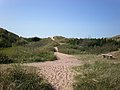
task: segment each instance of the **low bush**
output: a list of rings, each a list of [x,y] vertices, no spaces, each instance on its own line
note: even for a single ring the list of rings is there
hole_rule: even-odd
[[[60,46],[59,47],[59,51],[64,53],[73,54],[80,54],[84,53],[91,54],[96,54],[107,53],[109,52],[118,50],[120,46],[120,42],[112,39],[102,38],[97,38],[99,39],[94,38],[88,39],[90,38],[83,39],[71,38],[73,39],[69,39],[68,42],[67,42],[64,44]]]
[[[82,52],[82,48],[80,51],[80,48],[78,46],[74,45],[65,44],[63,45],[58,46],[59,52],[61,52],[67,54],[78,54],[85,53],[84,49]]]
[[[33,70],[27,70],[27,68],[23,67],[22,67],[19,65],[14,65],[12,69],[10,68],[5,71],[0,71],[0,90],[53,90],[52,86],[45,80],[41,77],[39,76],[38,75],[35,71],[35,69],[33,73]]]
[[[41,51],[35,55],[34,56],[34,60],[33,58],[32,62],[39,62],[50,61],[57,60],[56,57],[53,52],[49,52],[45,51],[41,52]]]
[[[20,38],[12,45],[15,46],[23,46],[29,43],[28,42],[28,41],[21,37],[22,38]]]
[[[119,67],[120,69],[120,64],[115,64],[103,61],[96,61],[95,63],[91,64],[86,64],[83,66],[77,67],[76,70],[78,72],[82,72],[82,74],[76,76],[76,82],[74,84],[74,90],[120,90],[120,71]]]
[[[91,46],[90,47],[86,46],[80,46],[76,45],[64,44],[66,45],[62,45],[58,47],[60,52],[68,54],[96,54],[107,53],[112,51],[116,51],[120,48],[119,47],[118,45],[109,44],[108,46],[107,44],[102,46],[93,46],[95,47]]]
[[[29,62],[27,63],[32,62],[40,62],[47,61],[56,60],[56,58],[53,51],[55,49],[49,46],[47,47],[43,46],[45,47],[30,47],[16,46],[17,47],[5,48],[0,50],[0,52],[6,55],[8,56],[6,57],[12,58],[10,59],[14,62],[12,63],[26,63]]]
[[[9,57],[2,53],[0,53],[0,64],[6,64],[14,62],[12,60],[12,59],[9,58]]]
[[[81,53],[77,50],[73,49],[69,49],[65,48],[67,49],[60,49],[58,50],[62,53],[69,54],[79,54]]]

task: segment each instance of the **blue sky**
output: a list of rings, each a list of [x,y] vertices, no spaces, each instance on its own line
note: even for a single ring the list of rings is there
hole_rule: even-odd
[[[0,0],[0,26],[21,36],[28,37],[36,36],[41,37],[47,37],[51,36],[60,35],[67,37],[98,37],[109,37],[120,34],[120,0]]]

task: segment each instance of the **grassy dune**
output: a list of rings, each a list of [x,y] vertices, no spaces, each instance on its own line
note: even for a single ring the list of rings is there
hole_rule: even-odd
[[[57,43],[53,42],[48,38],[49,39],[44,39],[38,42],[32,42],[26,45],[22,46],[15,46],[7,48],[0,48],[0,56],[1,58],[0,63],[11,63],[9,62],[16,63],[21,63],[34,62],[38,62],[49,61],[56,60],[56,58],[54,54],[54,47],[56,44]]]
[[[42,76],[38,76],[37,69],[32,67],[24,67],[18,64],[16,65],[10,66],[0,65],[0,68],[3,68],[1,69],[0,70],[0,90],[53,90],[52,86],[46,81],[48,80],[43,79],[43,77]],[[3,67],[4,66],[6,67]]]
[[[77,55],[76,57],[84,62],[84,65],[82,66],[76,67],[74,68],[79,74],[75,77],[74,90],[120,90],[120,68],[119,70],[120,66],[120,58],[114,59],[115,60],[109,59],[103,59],[101,56],[88,54],[86,55]],[[120,55],[119,53],[118,57]]]

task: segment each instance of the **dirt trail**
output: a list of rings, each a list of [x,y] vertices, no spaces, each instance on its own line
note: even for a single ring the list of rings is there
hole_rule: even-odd
[[[80,64],[82,63],[71,55],[63,54],[64,53],[55,52],[56,57],[57,55],[58,60],[54,61],[50,61],[37,63],[30,63],[26,65],[31,66],[37,67],[41,69],[40,72],[41,73],[42,73],[49,82],[50,83],[51,83],[56,90],[73,90],[72,84],[73,82],[74,73],[72,72],[70,68],[74,66],[82,65]]]

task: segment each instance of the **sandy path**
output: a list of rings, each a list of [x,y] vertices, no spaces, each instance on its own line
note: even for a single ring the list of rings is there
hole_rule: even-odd
[[[54,61],[50,61],[37,63],[31,63],[26,65],[31,66],[37,67],[41,69],[40,72],[41,73],[42,73],[49,82],[50,83],[51,83],[56,90],[73,90],[72,84],[73,82],[74,73],[72,72],[70,68],[74,66],[82,65],[81,64],[81,62],[73,57],[73,56],[57,52],[54,54],[57,56],[58,60]]]

